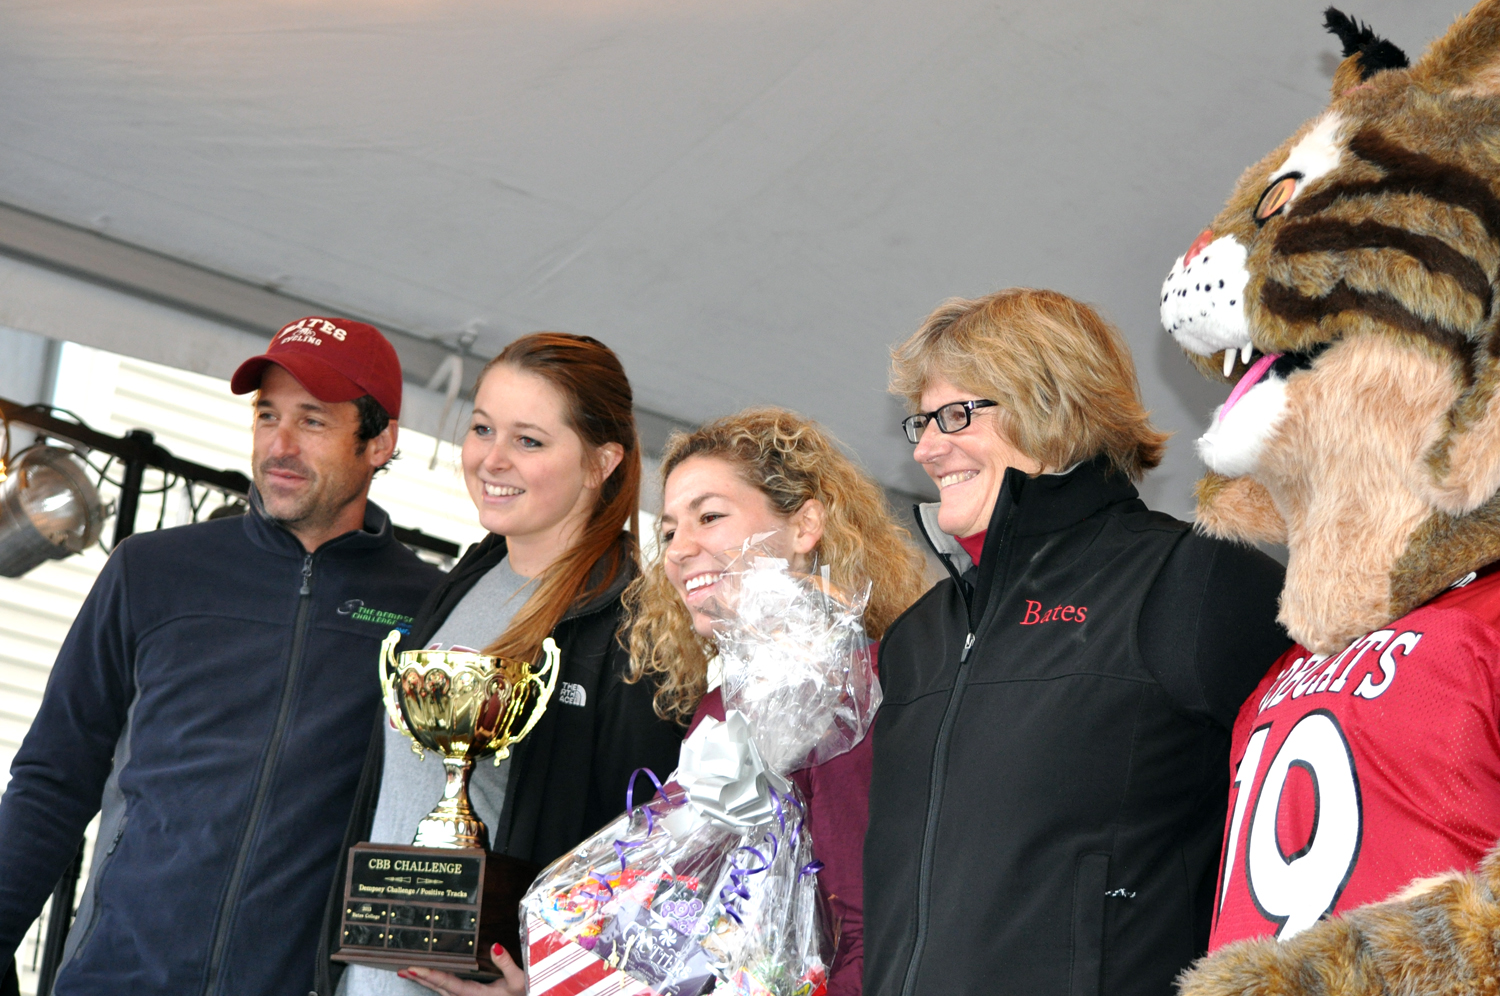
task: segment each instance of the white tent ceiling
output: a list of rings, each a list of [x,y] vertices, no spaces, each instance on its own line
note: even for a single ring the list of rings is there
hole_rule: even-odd
[[[824,421],[893,489],[928,491],[896,429],[901,405],[884,394],[886,354],[940,299],[1021,284],[1053,286],[1098,304],[1127,331],[1158,423],[1179,432],[1167,464],[1147,486],[1148,499],[1183,515],[1198,468],[1188,443],[1222,393],[1190,370],[1156,323],[1156,290],[1170,262],[1215,213],[1237,175],[1324,103],[1338,45],[1320,30],[1322,1],[970,0],[399,0],[3,0],[0,4],[0,200],[252,282],[451,342],[469,332],[480,355],[531,329],[550,328],[594,334],[620,351],[644,407],[691,422],[759,401],[791,406]],[[1416,55],[1466,4],[1349,0],[1349,9]]]

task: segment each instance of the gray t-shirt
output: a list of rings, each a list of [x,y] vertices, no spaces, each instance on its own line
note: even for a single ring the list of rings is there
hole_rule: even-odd
[[[410,737],[385,724],[384,770],[370,838],[371,842],[411,844],[419,824],[443,796],[444,776],[439,756],[429,751],[422,761],[412,752]],[[480,651],[502,634],[532,591],[531,581],[512,570],[507,557],[485,574],[455,607],[438,629],[426,649]],[[393,971],[351,964],[341,979],[337,996],[430,996],[430,990],[397,976]],[[476,762],[469,789],[472,806],[491,834],[498,824],[505,797],[509,760],[496,767],[491,760]]]

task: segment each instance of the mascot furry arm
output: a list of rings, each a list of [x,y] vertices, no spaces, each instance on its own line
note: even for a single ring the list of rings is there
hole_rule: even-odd
[[[1284,940],[1242,940],[1219,949],[1183,977],[1184,996],[1500,992],[1500,854],[1492,852],[1477,871],[1420,882],[1387,902],[1350,909],[1390,893],[1349,884],[1377,859],[1397,886],[1451,840],[1469,868],[1499,833],[1484,766],[1493,767],[1495,716],[1497,592],[1493,570],[1465,593],[1447,591],[1500,559],[1500,163],[1500,0],[1484,0],[1410,66],[1402,51],[1330,7],[1326,25],[1345,45],[1329,108],[1244,174],[1222,212],[1171,270],[1160,296],[1163,323],[1204,373],[1236,384],[1198,446],[1210,472],[1197,488],[1199,528],[1222,537],[1286,543],[1290,557],[1279,618],[1304,648],[1246,704],[1236,729],[1237,790],[1215,920],[1215,943],[1275,930]],[[1304,865],[1278,843],[1278,807],[1300,755],[1277,767],[1291,737],[1275,729],[1296,697],[1311,740],[1318,723],[1347,784],[1312,773],[1313,836],[1346,834],[1347,851],[1316,898]],[[1392,687],[1402,639],[1408,656],[1425,636],[1427,647],[1404,663],[1406,682],[1448,680],[1427,717],[1398,694],[1381,700],[1382,720],[1366,704]],[[1424,777],[1447,792],[1465,782],[1470,795],[1447,814],[1421,808]],[[1455,731],[1439,764],[1423,754],[1421,738],[1399,739],[1419,725],[1431,741]],[[1279,892],[1245,886],[1258,859]],[[1241,926],[1219,933],[1239,888]],[[1353,668],[1378,656],[1377,669],[1344,685]],[[1269,795],[1269,831],[1250,828]],[[1339,790],[1349,795],[1344,818],[1329,803]],[[1377,762],[1353,773],[1358,752]],[[1280,778],[1251,792],[1251,778]]]

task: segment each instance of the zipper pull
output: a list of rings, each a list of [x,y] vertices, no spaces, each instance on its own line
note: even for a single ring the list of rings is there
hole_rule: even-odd
[[[960,659],[960,664],[966,662],[974,644],[976,638],[972,632],[968,634]]]
[[[302,581],[299,595],[303,596],[307,596],[311,594],[310,585],[312,570],[312,554],[305,554],[304,562],[302,568]]]

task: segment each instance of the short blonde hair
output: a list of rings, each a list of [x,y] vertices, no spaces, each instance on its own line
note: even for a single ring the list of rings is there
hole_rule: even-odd
[[[1014,287],[974,300],[952,298],[940,305],[911,337],[892,350],[891,392],[905,397],[912,412],[918,410],[923,390],[938,376],[981,398],[997,401],[1001,429],[1015,447],[1045,467],[1060,470],[1103,453],[1117,471],[1134,481],[1161,462],[1169,434],[1155,430],[1141,401],[1132,356],[1120,332],[1090,306],[1053,291]]]
[[[783,408],[754,408],[708,423],[691,433],[673,433],[661,458],[661,482],[689,457],[723,459],[764,495],[778,515],[791,516],[811,498],[821,502],[825,510],[823,534],[814,552],[829,569],[832,585],[849,590],[868,582],[873,586],[863,622],[868,636],[878,640],[893,621],[925,591],[924,560],[889,509],[883,493],[817,424]],[[629,616],[630,682],[649,676],[659,679],[654,708],[662,717],[687,723],[706,691],[707,663],[717,651],[711,642],[698,636],[687,608],[666,575],[660,554],[628,587],[623,597]]]

